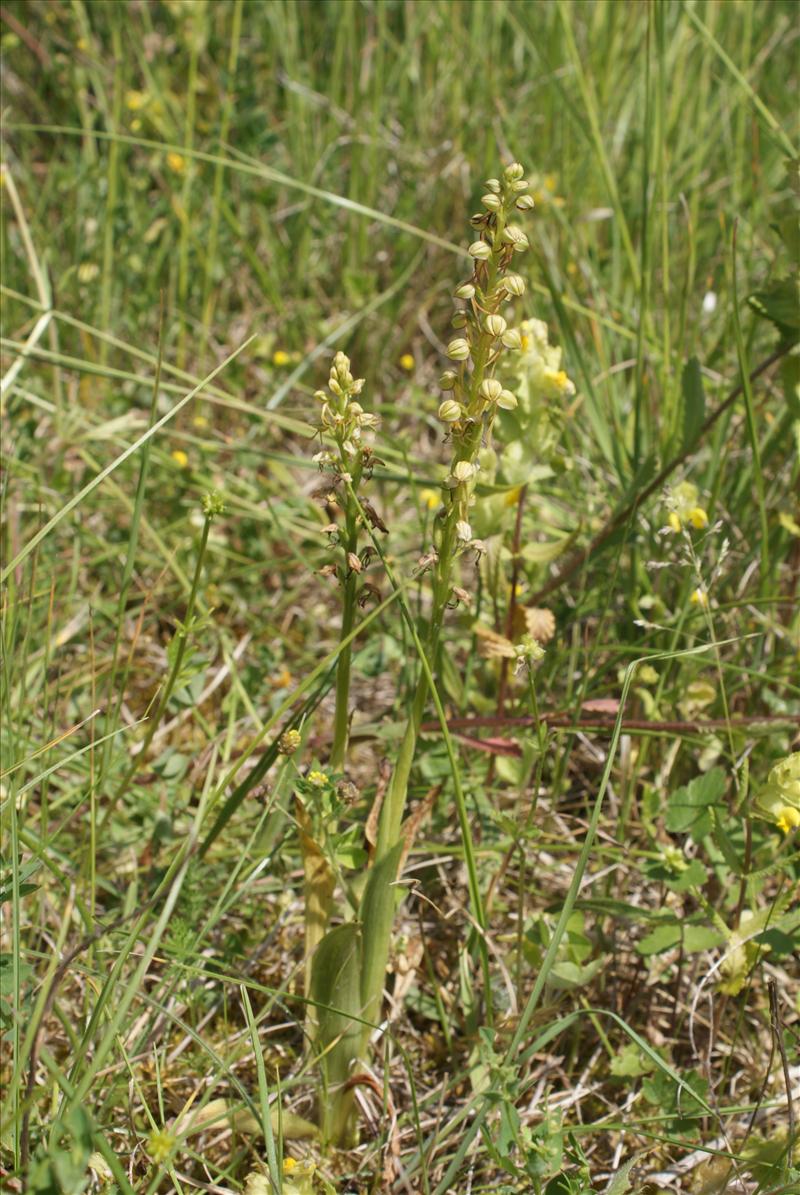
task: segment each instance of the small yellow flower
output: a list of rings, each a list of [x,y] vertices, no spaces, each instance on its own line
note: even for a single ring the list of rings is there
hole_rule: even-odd
[[[283,1160],[283,1170],[284,1174],[289,1174],[296,1168],[297,1164],[296,1159],[288,1157]]]
[[[171,458],[179,468],[184,469],[188,468],[189,464],[189,458],[185,451],[176,448],[171,454]]]
[[[144,92],[132,89],[126,92],[126,107],[131,111],[139,111],[146,105],[148,97]]]
[[[564,393],[570,385],[568,377],[564,370],[555,370],[545,369],[545,379],[553,385],[560,393]]]
[[[308,775],[308,780],[314,787],[323,788],[328,784],[328,775],[318,770],[312,770]]]
[[[177,1138],[166,1130],[154,1130],[148,1138],[147,1151],[151,1159],[158,1164],[166,1162],[174,1150],[177,1143]]]
[[[182,154],[172,151],[167,154],[166,159],[167,166],[174,172],[178,174],[184,173],[186,168],[186,160]]]
[[[295,728],[289,728],[280,736],[278,748],[280,754],[288,756],[294,754],[301,744],[302,740],[301,734]]]
[[[271,682],[273,688],[278,689],[289,688],[293,683],[291,674],[287,668],[283,667],[280,673]]]
[[[284,350],[279,349],[274,352],[272,356],[272,361],[275,366],[280,367],[284,367],[290,363],[291,359],[290,354]]]
[[[691,604],[699,606],[700,608],[707,609],[709,604],[709,600],[708,595],[704,588],[698,587],[692,592],[690,599]]]
[[[208,427],[209,423],[208,419],[205,415],[198,414],[193,417],[192,422],[193,426],[198,430],[202,430]]]
[[[441,499],[441,494],[437,491],[429,488],[425,488],[420,491],[420,496],[421,503],[430,510],[435,510],[440,505]]]
[[[697,500],[699,495],[697,487],[691,483],[683,481],[670,490],[667,501],[671,509],[668,518],[669,527],[678,534],[686,524],[698,530],[705,528],[709,522],[708,515],[705,509],[698,504]]]
[[[412,371],[415,365],[415,361],[413,355],[409,353],[404,353],[399,359],[399,364],[402,369],[408,372]]]
[[[777,826],[783,833],[787,834],[800,825],[800,810],[788,805],[782,807],[777,811],[776,822]]]

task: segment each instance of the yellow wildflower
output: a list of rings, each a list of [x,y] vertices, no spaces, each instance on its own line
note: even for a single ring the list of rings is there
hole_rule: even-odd
[[[288,1157],[283,1160],[283,1170],[284,1174],[289,1174],[296,1168],[297,1164],[296,1159]]]
[[[181,449],[176,449],[171,454],[171,459],[177,464],[179,468],[184,469],[188,468],[189,464],[189,459],[187,453]]]
[[[166,158],[167,166],[174,172],[178,174],[184,173],[186,166],[186,160],[184,156],[176,152],[172,151],[167,154]]]
[[[276,689],[289,688],[292,683],[292,678],[291,674],[287,668],[284,666],[278,676],[271,681],[272,687]]]
[[[279,367],[283,367],[289,364],[291,359],[290,354],[284,350],[278,349],[272,354],[272,361],[275,366]]]
[[[207,417],[201,414],[193,416],[192,423],[196,429],[202,430],[208,427],[209,422]]]
[[[402,369],[408,372],[412,371],[415,365],[415,361],[413,355],[409,353],[404,353],[399,359],[399,364]]]
[[[698,586],[692,593],[690,599],[691,604],[696,605],[704,609],[708,609],[709,601],[708,595],[704,588]]]
[[[758,816],[774,822],[786,834],[800,826],[800,752],[794,752],[774,765],[769,773],[766,784],[757,794],[753,803],[753,810]]]
[[[670,491],[667,501],[671,508],[668,518],[669,527],[678,534],[686,524],[699,530],[707,526],[709,521],[707,511],[697,503],[698,493],[697,487],[689,482],[681,482]]]
[[[177,1145],[177,1138],[166,1130],[153,1130],[148,1139],[147,1151],[151,1160],[159,1164],[167,1161]]]
[[[312,770],[308,775],[308,780],[314,787],[323,788],[328,784],[328,776],[323,772],[316,770]]]
[[[783,833],[787,834],[800,825],[800,810],[788,805],[784,805],[777,812],[776,823],[778,827]]]
[[[126,107],[131,111],[140,111],[146,104],[148,98],[146,94],[139,90],[131,89],[126,92]]]
[[[428,488],[423,488],[420,492],[419,496],[422,503],[430,510],[436,510],[441,501],[441,496],[438,491]]]

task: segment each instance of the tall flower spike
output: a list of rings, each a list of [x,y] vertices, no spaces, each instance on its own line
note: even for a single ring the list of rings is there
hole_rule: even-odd
[[[420,563],[420,571],[432,574],[432,605],[427,634],[427,657],[434,660],[446,611],[463,600],[464,591],[453,585],[453,560],[464,551],[480,552],[469,518],[478,471],[478,458],[484,441],[488,442],[498,409],[513,407],[517,399],[495,377],[498,362],[505,352],[522,349],[520,333],[512,335],[502,310],[511,297],[522,293],[525,286],[518,274],[509,275],[510,261],[529,246],[526,235],[509,220],[518,212],[518,200],[528,187],[521,164],[512,163],[499,179],[487,180],[482,212],[470,220],[479,237],[469,247],[474,273],[457,287],[459,336],[449,341],[446,351],[451,364],[439,382],[446,395],[437,410],[452,446],[451,466],[443,486],[443,502],[436,518],[436,544]],[[381,810],[374,865],[363,898],[364,952],[361,990],[362,1014],[366,1023],[378,1022],[395,902],[394,887],[408,787],[420,727],[429,694],[427,675],[423,670],[418,680],[414,701]]]

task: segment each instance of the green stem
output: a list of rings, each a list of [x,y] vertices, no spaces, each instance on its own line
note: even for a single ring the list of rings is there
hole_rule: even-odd
[[[352,653],[352,645],[349,641],[341,650],[337,661],[335,714],[334,719],[334,739],[330,759],[330,766],[333,772],[342,772],[345,764],[349,734],[349,699]],[[352,504],[348,503],[346,521],[346,533],[344,547],[344,565],[346,572],[340,642],[348,640],[354,626],[357,601],[357,573],[348,566],[348,555],[356,553],[358,533],[355,514],[352,510]]]
[[[125,792],[142,762],[146,759],[149,748],[166,710],[180,672],[185,654],[207,547],[212,517],[207,514],[203,526],[200,539],[196,564],[184,622],[184,627],[178,631],[179,639],[178,648],[156,711],[149,720],[147,730],[140,749],[124,775],[112,799],[112,808]]]

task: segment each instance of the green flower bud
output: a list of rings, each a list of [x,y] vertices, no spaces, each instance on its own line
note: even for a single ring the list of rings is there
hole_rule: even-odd
[[[221,494],[217,490],[212,490],[204,495],[202,501],[202,508],[205,515],[209,521],[223,514],[225,510],[224,502]]]
[[[535,202],[532,196],[528,195],[521,195],[516,201],[515,205],[518,210],[523,211],[532,210],[535,206]]]
[[[491,193],[487,193],[481,197],[481,201],[484,206],[491,211],[499,211],[502,205],[502,201],[498,195]]]
[[[473,477],[476,471],[475,466],[468,461],[463,460],[456,463],[453,470],[453,475],[458,482],[461,483],[468,481]]]
[[[525,292],[526,286],[525,282],[521,275],[514,273],[508,273],[502,281],[502,286],[507,293],[515,297],[519,297]]]
[[[457,381],[457,374],[451,370],[446,370],[441,376],[439,380],[439,385],[441,389],[446,391],[454,389]]]
[[[456,422],[461,418],[462,412],[462,407],[458,402],[452,399],[446,399],[440,405],[438,409],[438,416],[443,422],[450,423]]]
[[[466,313],[463,311],[458,311],[452,316],[451,323],[454,328],[462,328],[466,327],[468,320]]]
[[[472,540],[472,530],[470,524],[464,520],[461,520],[456,523],[456,531],[457,537],[462,543],[467,544]]]
[[[471,243],[468,251],[470,255],[477,260],[486,260],[491,256],[492,250],[488,243],[482,240]]]
[[[529,189],[530,185],[529,181],[524,179],[514,181],[511,185],[511,191],[515,193],[521,193]]]
[[[504,169],[504,177],[507,182],[513,182],[522,179],[524,175],[524,167],[518,162],[514,162]]]
[[[513,410],[517,407],[518,403],[516,396],[510,391],[506,389],[502,389],[497,400],[497,406],[504,410]]]
[[[474,296],[476,292],[475,287],[471,282],[464,282],[455,292],[455,297],[464,300],[471,300]]]
[[[494,378],[484,379],[479,388],[479,396],[489,402],[496,402],[502,392],[502,387],[500,382]]]
[[[485,185],[488,191],[499,194],[501,190],[501,184],[499,180],[495,178],[486,179]]]
[[[508,329],[502,336],[502,342],[505,347],[512,350],[522,350],[522,336],[518,329]]]
[[[505,243],[511,245],[514,251],[521,252],[529,247],[528,237],[520,227],[516,225],[510,224],[505,227],[502,238]]]
[[[492,314],[486,317],[484,325],[487,332],[494,337],[500,336],[507,330],[507,322],[503,317],[497,314]]]
[[[468,359],[470,355],[470,347],[468,341],[463,338],[456,338],[449,342],[447,346],[447,355],[450,359],[458,361],[464,361]]]

